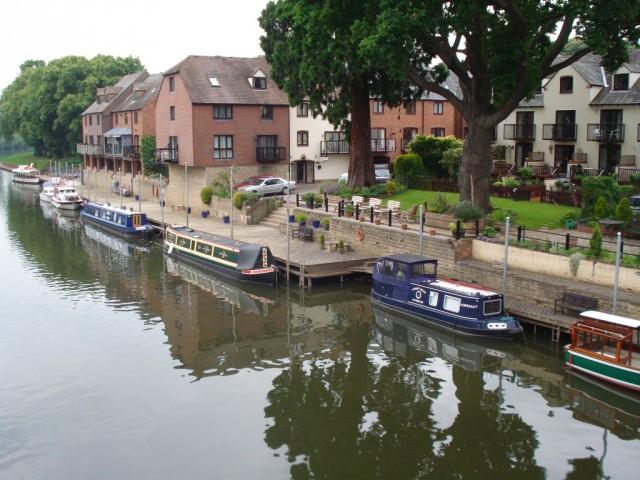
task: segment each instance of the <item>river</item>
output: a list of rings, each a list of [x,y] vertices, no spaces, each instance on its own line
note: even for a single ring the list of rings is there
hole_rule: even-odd
[[[371,308],[367,277],[315,284],[311,292],[284,285],[275,288],[235,286],[164,258],[158,244],[125,242],[86,225],[75,215],[63,215],[40,203],[35,188],[13,185],[4,171],[0,175],[0,297],[0,478],[5,479],[419,479],[574,479],[635,478],[640,470],[640,398],[609,391],[565,372],[559,347],[528,331],[526,341],[484,343],[465,341]]]

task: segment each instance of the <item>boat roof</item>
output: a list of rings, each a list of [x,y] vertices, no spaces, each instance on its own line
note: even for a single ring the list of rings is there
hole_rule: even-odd
[[[116,205],[106,204],[98,202],[88,202],[86,206],[93,206],[94,208],[98,208],[102,209],[109,210],[120,213],[131,214],[144,214],[144,212],[136,211],[137,210],[128,209],[124,205],[122,208]]]
[[[451,290],[459,294],[463,295],[481,297],[486,297],[498,295],[498,293],[479,286],[472,285],[448,280],[439,279],[430,283],[430,285]]]
[[[640,320],[615,315],[597,311],[590,310],[581,313],[580,315],[585,318],[611,323],[616,325],[629,327],[635,329],[640,328]]]
[[[248,251],[254,249],[258,251],[263,247],[257,244],[244,242],[242,241],[232,239],[228,237],[220,236],[197,230],[181,225],[170,225],[169,228],[182,235],[207,241],[230,247],[239,248]]]
[[[35,168],[31,165],[21,165],[17,167],[19,168],[12,169],[13,174],[14,173],[39,173],[39,170]]]
[[[387,259],[393,260],[405,263],[438,263],[437,259],[426,257],[421,255],[413,254],[393,254],[391,255],[387,255],[378,259],[378,261],[382,260]]]

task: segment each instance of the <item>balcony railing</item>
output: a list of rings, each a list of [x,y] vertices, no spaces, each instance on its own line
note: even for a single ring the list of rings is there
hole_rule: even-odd
[[[138,145],[134,145],[132,146],[125,146],[123,149],[123,153],[125,158],[136,158],[140,156],[140,146]]]
[[[340,154],[350,154],[350,146],[349,142],[345,141],[321,141],[321,156]]]
[[[371,140],[371,152],[391,152],[395,151],[396,147],[395,139],[380,139],[376,140]]]
[[[178,163],[179,159],[178,150],[177,146],[173,148],[164,148],[156,149],[156,162],[165,163]]]
[[[103,155],[103,149],[101,145],[93,144],[77,144],[77,153],[84,155]]]
[[[105,156],[122,156],[123,149],[122,145],[118,144],[111,144],[107,143],[104,150],[105,152]]]
[[[577,125],[572,123],[570,124],[544,124],[543,129],[542,140],[566,141],[577,141]]]
[[[515,140],[524,141],[522,140],[530,141],[535,140],[536,126],[535,124],[504,124],[504,140]]]
[[[624,142],[625,125],[623,124],[599,123],[601,124],[587,124],[587,141],[610,142]]]
[[[286,160],[286,147],[256,147],[256,158],[257,162],[278,162]]]

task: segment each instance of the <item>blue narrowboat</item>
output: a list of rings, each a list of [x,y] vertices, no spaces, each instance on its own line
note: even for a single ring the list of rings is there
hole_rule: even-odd
[[[437,278],[438,260],[411,254],[396,254],[379,258],[374,267],[371,298],[374,305],[404,314],[424,323],[449,328],[458,333],[470,336],[511,339],[522,333],[522,328],[516,320],[505,312],[502,295],[480,287]]]
[[[146,214],[138,211],[124,207],[117,207],[109,204],[105,204],[97,202],[89,202],[85,204],[81,214],[83,219],[95,225],[110,231],[124,237],[139,238],[147,238],[151,235],[153,228],[148,222]]]
[[[188,264],[240,282],[263,284],[273,284],[277,282],[278,271],[275,260],[269,248],[261,245],[234,240],[226,237],[211,234],[179,225],[173,225],[166,228],[164,247],[165,254]]]

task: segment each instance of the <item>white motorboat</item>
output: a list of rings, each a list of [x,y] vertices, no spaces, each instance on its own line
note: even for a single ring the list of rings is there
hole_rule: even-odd
[[[51,199],[51,204],[58,209],[69,210],[77,210],[81,208],[84,200],[82,199],[73,185],[59,185],[54,188],[54,193]]]
[[[42,190],[40,191],[39,196],[41,202],[51,203],[51,200],[55,192],[55,188],[61,184],[59,177],[54,177],[49,181],[45,182],[42,186]]]
[[[42,181],[40,177],[40,171],[33,166],[33,164],[28,165],[21,165],[17,167],[19,168],[12,169],[12,181],[15,183],[27,184],[32,185],[39,185]]]

